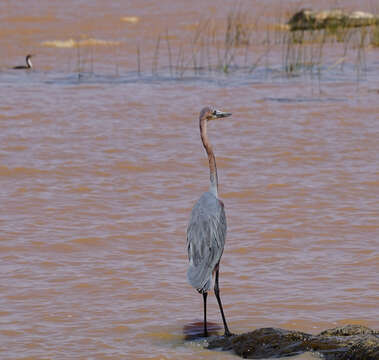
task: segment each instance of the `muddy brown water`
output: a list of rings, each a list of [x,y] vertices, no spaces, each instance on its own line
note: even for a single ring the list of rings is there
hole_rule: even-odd
[[[169,75],[167,51],[160,54],[157,74],[150,74],[157,34],[169,27],[174,39],[191,39],[191,28],[202,15],[225,20],[232,3],[227,1],[181,3],[166,1],[103,2],[99,1],[46,1],[3,1],[0,5],[1,34],[0,123],[0,358],[7,359],[231,359],[235,356],[203,350],[198,342],[184,342],[185,329],[202,319],[202,299],[186,282],[185,231],[193,203],[208,187],[209,178],[206,157],[200,142],[197,117],[201,107],[210,104],[234,114],[230,119],[210,125],[209,133],[216,154],[220,183],[220,196],[225,204],[228,222],[227,241],[221,265],[221,294],[230,328],[237,333],[268,325],[316,333],[326,328],[353,322],[379,328],[379,224],[379,107],[378,90],[379,76],[378,49],[370,48],[365,55],[366,71],[358,78],[353,59],[348,59],[344,70],[326,69],[321,78],[304,75],[289,77],[262,66],[252,73],[186,75],[179,79]],[[297,8],[302,2],[241,2],[247,11],[268,14],[266,22],[273,22],[284,10]],[[92,39],[117,43],[80,48],[82,65],[94,73],[78,78],[77,70],[78,48],[45,46],[42,42]],[[35,53],[33,72],[9,70],[10,66],[22,64],[27,52]],[[221,325],[217,304],[213,295],[209,299],[209,321]],[[141,43],[142,73],[137,75],[136,45]],[[270,66],[280,70],[283,62],[279,54],[270,58]],[[362,2],[363,10],[372,11],[370,2]],[[314,358],[309,353],[297,358]]]

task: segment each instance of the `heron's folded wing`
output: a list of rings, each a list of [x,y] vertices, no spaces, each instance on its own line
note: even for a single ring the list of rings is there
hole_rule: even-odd
[[[226,231],[226,218],[224,210],[221,204],[218,206],[212,206],[212,212],[203,207],[194,207],[191,216],[190,222],[187,231],[187,248],[190,265],[188,272],[188,279],[191,285],[196,288],[201,289],[208,280],[219,261],[222,255],[225,241]]]

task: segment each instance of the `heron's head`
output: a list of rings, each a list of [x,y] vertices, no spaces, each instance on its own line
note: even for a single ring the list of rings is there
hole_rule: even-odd
[[[231,116],[232,114],[227,112],[223,112],[213,108],[210,107],[206,107],[202,109],[200,113],[200,119],[206,119],[207,121],[214,120]]]
[[[26,59],[29,59],[33,57],[35,55],[29,54],[26,56]]]

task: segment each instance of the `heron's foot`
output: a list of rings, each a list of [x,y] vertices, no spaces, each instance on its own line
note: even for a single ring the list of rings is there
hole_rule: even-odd
[[[203,337],[209,337],[208,331],[204,331]]]
[[[226,332],[225,330],[224,337],[230,337],[236,335],[232,333],[228,330]]]

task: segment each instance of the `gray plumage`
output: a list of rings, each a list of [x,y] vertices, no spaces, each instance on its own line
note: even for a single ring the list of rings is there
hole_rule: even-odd
[[[225,213],[223,204],[210,192],[205,192],[196,203],[192,211],[187,231],[187,247],[189,262],[189,266],[187,274],[188,283],[201,293],[209,291],[213,287],[212,273],[219,262],[223,252],[225,241],[227,226]]]

